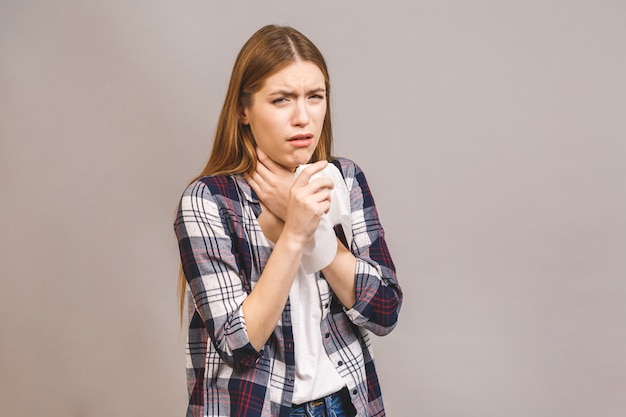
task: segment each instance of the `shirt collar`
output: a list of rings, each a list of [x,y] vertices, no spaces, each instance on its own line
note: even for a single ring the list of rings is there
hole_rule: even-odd
[[[242,193],[248,202],[258,204],[259,201],[257,196],[243,176],[237,175],[234,178],[236,182]]]

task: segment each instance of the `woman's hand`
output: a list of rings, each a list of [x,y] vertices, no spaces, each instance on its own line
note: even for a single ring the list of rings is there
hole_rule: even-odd
[[[257,153],[258,161],[256,171],[250,176],[245,177],[249,184],[257,195],[263,206],[272,212],[275,216],[284,221],[287,214],[287,208],[289,195],[289,191],[294,182],[295,178],[294,173],[288,170],[271,160],[261,149],[257,148]]]
[[[292,223],[291,232],[304,236],[312,236],[309,230],[305,231],[297,225],[305,223],[316,231],[321,215],[311,214],[323,208],[322,213],[327,212],[330,205],[330,191],[334,185],[328,178],[320,178],[310,182],[311,176],[325,168],[329,164],[325,161],[320,161],[304,169],[298,178],[305,174],[304,179],[300,180],[297,187],[294,173],[271,160],[261,149],[257,148],[258,161],[256,170],[252,175],[246,176],[246,180],[259,198],[263,210],[258,219],[260,226],[267,238],[274,242],[278,240],[283,230],[291,205],[297,213],[292,213]],[[313,215],[306,220],[300,220],[308,215]],[[309,181],[312,185],[309,188]]]
[[[286,212],[285,223],[281,237],[286,235],[288,239],[293,239],[293,241],[303,245],[307,243],[314,235],[318,227],[322,215],[328,211],[330,207],[331,191],[335,185],[330,178],[325,177],[321,177],[311,180],[311,177],[322,170],[328,165],[328,161],[318,161],[302,170],[290,189]]]
[[[311,181],[311,176],[328,166],[328,161],[320,161],[305,168],[295,180],[289,191],[284,210],[285,214],[283,229],[276,239],[274,248],[257,283],[242,305],[248,334],[251,343],[258,351],[262,348],[274,330],[283,310],[302,258],[306,246],[313,236],[318,226],[320,218],[330,208],[330,191],[334,185],[331,179],[324,177]],[[269,224],[283,221],[268,210],[261,213],[259,220],[264,233],[271,239],[260,220],[266,215]],[[261,204],[269,206],[272,202],[262,199]]]

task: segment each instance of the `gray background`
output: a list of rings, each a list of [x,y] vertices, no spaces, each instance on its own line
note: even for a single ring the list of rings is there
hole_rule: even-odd
[[[325,54],[331,71],[337,153],[356,160],[368,174],[406,295],[398,330],[376,341],[377,360],[389,416],[464,417],[588,417],[625,415],[626,399],[626,4],[622,1],[248,1],[1,1],[0,6],[0,254],[0,416],[175,416],[185,414],[184,333],[179,331],[176,306],[177,251],[172,228],[175,206],[185,183],[203,167],[234,57],[246,38],[266,23],[292,24],[312,39]]]

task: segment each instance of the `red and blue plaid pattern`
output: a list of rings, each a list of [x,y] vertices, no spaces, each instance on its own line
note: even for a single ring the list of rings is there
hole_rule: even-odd
[[[256,219],[261,211],[258,199],[245,180],[238,176],[213,176],[201,178],[188,186],[182,195],[174,227],[178,240],[182,266],[188,282],[189,326],[187,345],[187,373],[189,396],[188,417],[215,417],[289,416],[295,372],[294,351],[289,300],[272,336],[261,351],[256,351],[249,341],[241,305],[258,280],[271,253],[270,243],[264,236]],[[327,353],[345,382],[359,416],[385,416],[382,397],[374,365],[369,333],[385,335],[395,327],[402,300],[402,293],[396,278],[395,268],[389,253],[373,199],[363,173],[358,166],[348,159],[340,158],[332,161],[342,173],[350,194],[352,236],[347,245],[358,260],[355,278],[356,302],[352,309],[346,310],[333,295],[322,274],[317,273],[323,308],[321,331]],[[346,241],[340,227],[336,227],[339,237]]]

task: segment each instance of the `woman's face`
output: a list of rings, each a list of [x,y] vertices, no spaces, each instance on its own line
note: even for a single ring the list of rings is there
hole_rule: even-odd
[[[326,112],[327,103],[324,76],[318,66],[308,61],[296,61],[266,79],[262,88],[253,94],[251,106],[245,107],[242,122],[249,124],[257,146],[275,162],[292,171],[309,161],[319,141]]]

